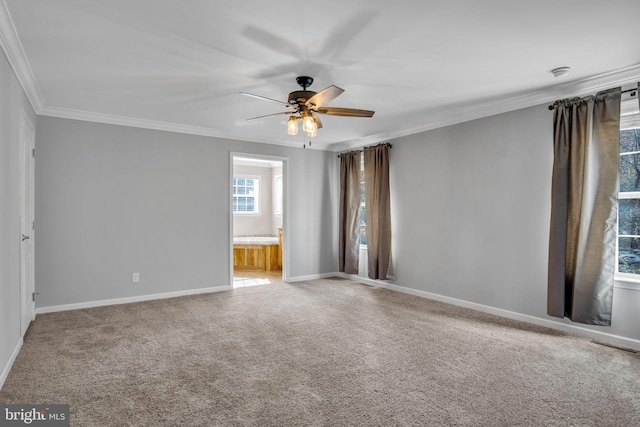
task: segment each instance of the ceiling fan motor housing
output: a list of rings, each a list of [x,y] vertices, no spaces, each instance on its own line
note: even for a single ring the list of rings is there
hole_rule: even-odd
[[[305,102],[317,93],[313,91],[301,90],[303,91],[294,91],[289,93],[288,100],[289,104],[298,105],[305,104]]]

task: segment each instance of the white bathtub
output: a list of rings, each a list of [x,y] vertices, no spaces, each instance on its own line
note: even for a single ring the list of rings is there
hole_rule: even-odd
[[[278,237],[274,236],[234,236],[233,241],[234,245],[277,245],[279,242]]]

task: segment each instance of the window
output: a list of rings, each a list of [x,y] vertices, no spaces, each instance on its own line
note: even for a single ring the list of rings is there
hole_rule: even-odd
[[[249,177],[235,176],[233,179],[233,210],[234,214],[259,214],[259,178],[255,177]]]
[[[275,201],[274,202],[274,215],[283,215],[283,192],[282,175],[276,175],[274,178],[274,188],[273,192]]]
[[[366,223],[365,200],[364,161],[364,154],[360,152],[360,195],[359,220],[359,241],[361,245],[367,245],[366,230]]]
[[[638,111],[638,102],[636,98],[632,98],[622,103],[620,141],[619,197],[618,214],[618,272],[623,276],[640,275],[640,115]]]

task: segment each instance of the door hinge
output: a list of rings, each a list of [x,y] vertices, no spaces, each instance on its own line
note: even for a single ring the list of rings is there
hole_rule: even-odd
[[[32,295],[32,301],[35,302],[36,295],[40,295],[39,294],[38,292],[33,292]]]
[[[35,157],[35,148],[33,148],[32,151],[32,157]]]

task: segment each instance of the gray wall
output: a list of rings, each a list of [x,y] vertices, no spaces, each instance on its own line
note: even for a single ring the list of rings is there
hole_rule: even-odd
[[[4,370],[20,339],[20,239],[20,190],[19,161],[19,131],[21,114],[26,111],[32,122],[35,123],[35,115],[3,52],[0,56],[0,373]]]
[[[36,306],[43,307],[228,285],[230,281],[229,227],[230,223],[230,152],[273,155],[289,158],[288,200],[291,206],[289,219],[290,277],[294,278],[336,271],[335,205],[336,171],[335,154],[314,150],[252,143],[39,116],[37,125],[36,210],[38,238],[36,242],[36,287],[40,295]],[[131,284],[131,274],[140,271],[141,283]]]
[[[555,319],[546,315],[546,290],[552,156],[552,115],[545,104],[396,139],[391,152],[391,190],[397,285],[543,319]],[[615,287],[612,328],[583,327],[633,339],[640,340],[640,290]]]

